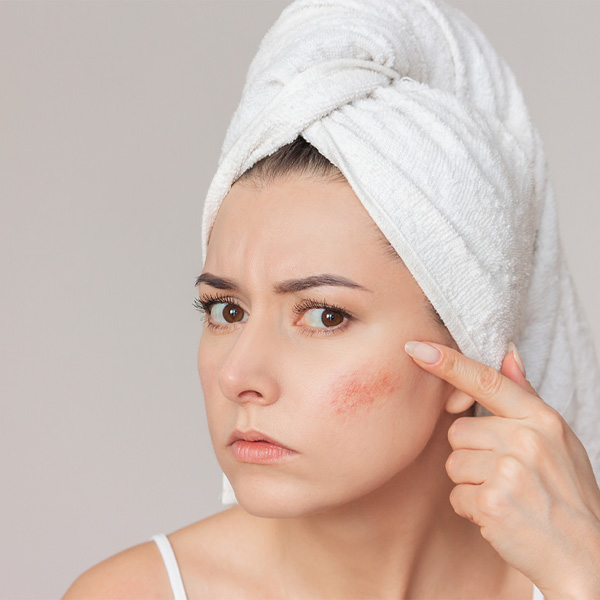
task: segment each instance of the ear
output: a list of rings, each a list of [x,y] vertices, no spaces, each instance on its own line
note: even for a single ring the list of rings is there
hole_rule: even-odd
[[[475,400],[464,392],[455,388],[449,396],[445,405],[445,410],[452,414],[459,414],[469,409],[474,404]]]

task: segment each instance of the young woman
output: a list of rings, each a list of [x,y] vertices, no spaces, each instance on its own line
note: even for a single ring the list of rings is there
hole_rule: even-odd
[[[600,598],[600,493],[586,448],[574,432],[597,396],[597,363],[555,241],[556,225],[539,142],[511,76],[475,27],[446,5],[426,0],[298,1],[291,4],[267,35],[251,67],[241,103],[229,129],[218,170],[207,197],[203,231],[204,267],[198,279],[198,307],[206,318],[197,359],[211,438],[218,461],[233,489],[238,505],[170,534],[119,553],[81,575],[64,598],[542,598]],[[511,339],[526,348],[522,359]]]

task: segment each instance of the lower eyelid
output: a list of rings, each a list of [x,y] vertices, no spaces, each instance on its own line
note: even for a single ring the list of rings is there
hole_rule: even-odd
[[[349,326],[349,321],[346,321],[335,327],[327,328],[301,327],[300,330],[304,335],[313,336],[323,336],[334,335],[345,330]]]

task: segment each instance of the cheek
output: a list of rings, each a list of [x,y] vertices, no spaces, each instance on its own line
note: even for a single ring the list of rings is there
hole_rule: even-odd
[[[212,367],[210,363],[210,354],[206,352],[205,345],[202,338],[199,344],[197,355],[197,363],[198,371],[201,382],[206,381]]]
[[[218,373],[219,357],[217,353],[212,349],[210,344],[205,342],[202,337],[198,348],[197,359],[198,372],[201,385],[203,391],[204,399],[207,404],[210,399],[214,397],[218,390],[217,373]]]
[[[357,413],[380,406],[384,403],[400,389],[399,375],[390,369],[382,368],[374,371],[356,371],[349,374],[334,383],[331,387],[329,396],[333,413],[342,417],[351,417]]]

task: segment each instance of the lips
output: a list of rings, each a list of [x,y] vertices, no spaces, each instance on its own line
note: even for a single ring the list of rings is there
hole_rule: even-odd
[[[292,450],[277,440],[259,431],[255,430],[241,431],[236,429],[230,436],[228,442],[228,446],[239,440],[243,440],[253,442],[263,441],[285,449]]]

